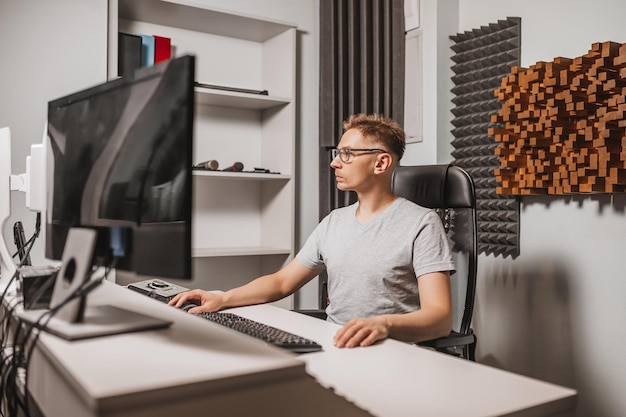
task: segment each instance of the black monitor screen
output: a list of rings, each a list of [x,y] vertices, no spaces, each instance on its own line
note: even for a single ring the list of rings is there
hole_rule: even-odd
[[[70,227],[89,227],[98,230],[98,241],[94,262],[104,265],[113,258],[117,259],[116,267],[131,271],[139,275],[175,278],[191,278],[191,179],[194,102],[194,56],[184,56],[147,68],[138,69],[135,73],[50,102],[48,108],[48,131],[51,155],[48,164],[48,194],[46,232],[46,256],[52,259],[61,259],[66,237]]]

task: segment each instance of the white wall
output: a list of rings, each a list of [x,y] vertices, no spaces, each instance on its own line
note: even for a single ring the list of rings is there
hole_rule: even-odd
[[[478,336],[477,361],[578,389],[579,395],[576,416],[621,416],[626,414],[626,375],[622,349],[626,344],[626,281],[623,276],[626,266],[626,194],[564,197],[524,197],[521,201],[520,255],[517,259],[481,256],[474,323]],[[594,42],[612,41],[626,43],[626,2],[619,0],[599,0],[592,2],[581,0],[526,0],[522,2],[507,0],[440,0],[456,11],[437,10],[450,15],[433,15],[435,0],[422,0],[422,22],[458,20],[458,32],[473,29],[510,16],[522,18],[521,65],[528,66],[540,60],[549,61],[558,56],[575,57],[586,53]],[[453,105],[440,94],[437,95],[438,116],[444,117]],[[441,126],[442,120],[425,119],[425,130]],[[449,45],[442,41],[437,46],[438,52],[450,54]],[[453,138],[440,127],[439,141],[448,142]],[[444,160],[444,155],[438,154],[435,159]]]
[[[458,9],[455,4],[447,1],[420,0],[419,26],[418,31],[422,38],[422,113],[423,141],[415,143],[409,143],[401,163],[405,165],[417,165],[449,162],[452,148],[448,141],[438,140],[438,137],[446,136],[452,116],[447,105],[453,97],[450,91],[453,86],[451,79],[452,73],[447,50],[449,43],[449,35],[457,30],[458,23],[456,16]]]
[[[25,172],[25,158],[30,152],[30,144],[42,142],[42,136],[47,116],[47,101],[104,81],[106,77],[106,50],[107,8],[106,1],[59,0],[52,2],[45,0],[14,1],[10,0],[0,0],[0,106],[0,126],[11,127],[12,143],[12,173],[17,174]],[[12,191],[12,215],[2,233],[13,250],[12,224],[19,219],[24,223],[27,239],[34,232],[35,214],[25,208],[25,194]],[[41,264],[43,260],[43,243],[33,247],[32,262]]]

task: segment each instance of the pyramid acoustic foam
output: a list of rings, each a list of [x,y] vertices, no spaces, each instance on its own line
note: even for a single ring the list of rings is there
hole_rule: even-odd
[[[493,116],[501,109],[501,104],[494,92],[501,86],[502,79],[509,75],[513,67],[520,66],[521,27],[521,18],[510,17],[496,23],[452,36],[453,66],[453,110],[453,164],[462,167],[472,176],[476,187],[479,245],[479,253],[516,257],[519,255],[519,198],[495,193],[498,186],[494,171],[500,166],[498,156],[494,153],[498,145],[489,133],[490,129],[502,127],[491,121]]]

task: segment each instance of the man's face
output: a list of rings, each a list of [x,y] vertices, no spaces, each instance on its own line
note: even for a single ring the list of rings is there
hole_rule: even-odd
[[[374,172],[375,165],[380,152],[365,152],[355,151],[350,154],[348,162],[343,162],[339,156],[335,157],[331,162],[330,166],[335,170],[335,175],[338,189],[344,191],[364,191],[375,177]],[[375,147],[364,139],[361,133],[358,129],[350,129],[344,133],[336,149],[370,149]]]

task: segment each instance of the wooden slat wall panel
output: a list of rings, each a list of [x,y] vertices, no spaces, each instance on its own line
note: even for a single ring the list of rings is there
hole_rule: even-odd
[[[499,193],[516,195],[539,194],[559,195],[581,193],[621,193],[626,191],[626,44],[610,42],[594,43],[587,54],[572,59],[559,57],[550,62],[538,62],[528,68],[514,67],[510,75],[502,80],[497,96],[502,103],[501,110],[491,119],[500,125],[490,130],[499,146],[494,150],[502,167],[496,171]]]

